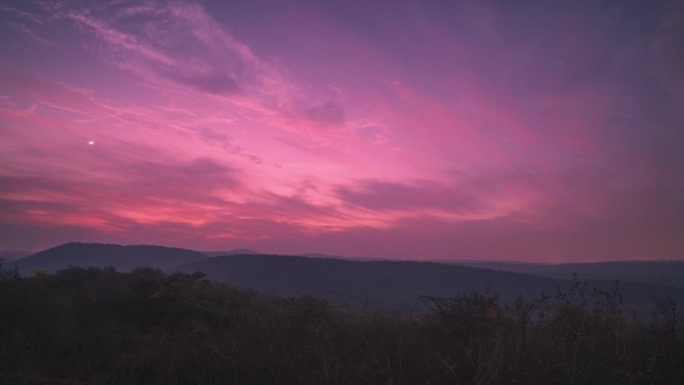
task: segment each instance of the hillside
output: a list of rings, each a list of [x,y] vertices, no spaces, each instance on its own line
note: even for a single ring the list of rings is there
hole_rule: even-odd
[[[565,279],[570,278],[573,273],[584,279],[612,281],[619,280],[623,282],[637,282],[684,287],[684,261],[625,261],[590,263],[544,264],[488,261],[477,261],[461,262],[456,261],[452,263],[495,270],[530,274],[547,277]]]
[[[7,260],[7,261],[19,259],[33,254],[34,252],[22,249],[3,249],[1,250],[0,251],[0,259]]]
[[[259,252],[253,250],[247,249],[231,249],[233,250],[225,251],[198,251],[208,257],[215,257],[227,255],[237,255],[241,254],[248,255],[259,254]]]
[[[37,270],[42,269],[52,272],[68,267],[68,265],[86,267],[99,267],[112,266],[121,271],[128,271],[139,266],[149,266],[165,270],[169,270],[178,265],[206,258],[203,254],[191,250],[158,246],[143,245],[125,246],[112,244],[82,243],[73,242],[65,244],[10,262],[7,266],[17,266],[24,275],[30,275]]]
[[[472,267],[423,262],[389,261],[354,261],[335,259],[269,255],[234,255],[206,259],[185,264],[179,270],[186,272],[201,271],[206,273],[208,278],[236,286],[287,296],[311,295],[334,301],[363,306],[390,308],[403,311],[422,310],[423,306],[419,296],[453,296],[459,293],[486,290],[489,286],[493,294],[499,294],[502,300],[511,301],[520,295],[530,298],[538,297],[542,292],[553,294],[557,288],[568,288],[573,281]],[[624,283],[619,286],[627,308],[641,311],[652,308],[655,298],[663,298],[669,295],[684,301],[684,289],[657,285],[637,283]],[[588,285],[608,292],[613,289],[614,283],[606,281],[590,281]]]
[[[571,277],[571,272],[578,272],[579,280],[608,293],[615,287],[611,280],[590,279],[600,277],[607,272],[603,264],[584,264],[561,266],[522,264],[489,264],[493,269],[442,263],[399,261],[358,261],[333,258],[254,254],[227,255],[210,258],[199,252],[183,249],[154,246],[128,246],[87,243],[69,243],[5,264],[9,267],[18,267],[23,275],[32,275],[36,270],[44,269],[51,273],[69,266],[91,267],[113,266],[120,271],[130,271],[137,266],[148,266],[170,272],[180,271],[190,273],[201,270],[210,279],[239,287],[262,291],[284,296],[314,296],[340,303],[364,307],[393,309],[408,313],[426,310],[420,296],[438,296],[449,297],[466,292],[490,290],[504,301],[511,301],[520,296],[534,299],[542,293],[554,294],[558,288],[565,289],[573,284],[572,280],[559,278]],[[655,300],[669,296],[679,301],[684,301],[684,287],[669,286],[635,282],[622,282],[619,287],[624,300],[624,308],[647,314],[652,310]],[[501,266],[526,268],[525,273],[506,271]],[[545,272],[543,268],[559,268]]]

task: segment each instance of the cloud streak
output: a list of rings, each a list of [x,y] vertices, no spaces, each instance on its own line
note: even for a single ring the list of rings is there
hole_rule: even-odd
[[[0,64],[0,226],[0,247],[42,248],[73,240],[165,244],[202,249],[247,247],[274,252],[312,252],[393,258],[481,258],[561,261],[633,258],[652,259],[684,257],[684,183],[682,70],[683,12],[676,2],[605,4],[564,2],[553,5],[531,1],[521,8],[496,0],[473,3],[409,4],[353,2],[313,5],[296,0],[254,8],[237,1],[126,1],[50,2],[0,7],[0,27],[6,49]]]

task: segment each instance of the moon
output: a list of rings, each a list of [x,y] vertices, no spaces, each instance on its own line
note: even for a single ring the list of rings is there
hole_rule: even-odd
[[[94,145],[95,142],[93,140],[89,140],[91,141],[88,141],[89,146],[90,145]]]

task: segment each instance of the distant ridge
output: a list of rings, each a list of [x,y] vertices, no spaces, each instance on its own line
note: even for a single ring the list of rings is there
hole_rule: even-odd
[[[322,253],[307,253],[303,254],[294,254],[294,256],[306,257],[313,258],[324,258],[343,259],[347,259],[351,260],[351,258],[348,258],[340,256],[333,255]]]
[[[199,251],[199,253],[203,254],[209,257],[215,257],[227,255],[251,255],[262,254],[254,250],[237,248],[229,251]]]
[[[684,260],[667,260],[663,261],[622,261],[579,263],[552,264],[486,261],[449,261],[448,263],[458,264],[495,270],[530,274],[540,276],[565,279],[571,278],[573,274],[577,274],[581,279],[629,282],[638,282],[662,285],[678,286],[684,288]]]
[[[32,275],[38,268],[52,272],[71,266],[98,267],[112,266],[121,271],[128,271],[140,266],[159,268],[167,272],[205,272],[210,279],[240,287],[286,296],[313,296],[340,303],[397,310],[403,312],[420,311],[424,308],[420,295],[451,297],[463,292],[482,291],[491,286],[492,293],[499,294],[501,300],[508,302],[521,295],[529,299],[536,298],[542,293],[554,294],[557,288],[567,288],[573,283],[569,279],[575,271],[580,279],[601,290],[610,291],[614,286],[613,279],[591,280],[622,264],[573,264],[562,267],[566,270],[548,272],[538,271],[559,265],[489,263],[488,268],[433,262],[341,259],[322,254],[310,254],[303,256],[259,254],[251,250],[237,249],[229,251],[234,254],[211,257],[204,253],[185,249],[145,245],[130,246],[75,242],[58,246],[5,264],[18,267],[23,275]],[[623,298],[626,310],[634,310],[646,316],[654,309],[655,300],[669,296],[679,302],[684,302],[684,287],[636,282],[622,282],[619,288]],[[644,266],[637,263],[625,262],[625,267]],[[523,269],[517,272],[502,271],[506,268]],[[642,268],[642,272],[648,277],[648,269]],[[554,273],[560,277],[542,276]]]
[[[34,254],[11,262],[10,265],[17,266],[24,275],[30,275],[37,270],[44,269],[50,272],[66,268],[70,265],[85,267],[99,267],[112,266],[121,271],[129,271],[136,267],[147,266],[168,270],[179,265],[207,258],[202,254],[191,250],[159,246],[143,245],[124,246],[115,244],[86,243],[72,242],[39,252]]]
[[[191,262],[178,268],[185,272],[204,271],[209,279],[237,286],[285,296],[297,296],[310,295],[338,302],[362,306],[380,307],[405,311],[421,310],[423,306],[419,296],[454,296],[459,293],[485,290],[489,287],[505,301],[512,301],[520,295],[530,298],[536,298],[543,292],[554,295],[557,287],[566,288],[572,284],[571,280],[546,277],[451,264],[410,261],[360,261],[330,258],[258,254],[223,256]],[[668,295],[684,301],[684,288],[638,283],[625,283],[620,285],[620,291],[628,308],[638,311],[651,308],[655,298],[663,298]],[[614,281],[590,281],[590,285],[609,292],[614,288]]]
[[[35,252],[22,249],[2,249],[4,250],[0,250],[0,259],[7,260],[7,261],[19,259],[35,253]]]

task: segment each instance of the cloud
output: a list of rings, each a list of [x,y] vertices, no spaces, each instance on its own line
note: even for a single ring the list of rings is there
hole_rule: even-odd
[[[191,75],[189,76],[179,73],[161,71],[166,77],[179,83],[189,85],[200,91],[220,95],[228,95],[240,93],[240,88],[236,80],[232,77],[228,75],[219,73],[215,74],[207,74]]]
[[[106,62],[124,71],[134,73],[146,82],[146,86],[156,88],[164,94],[186,99],[189,92],[197,99],[214,96],[220,99],[206,99],[209,104],[222,104],[227,114],[247,120],[252,124],[264,124],[279,130],[295,133],[305,140],[328,146],[331,142],[329,136],[335,128],[338,134],[343,132],[347,122],[345,110],[339,101],[292,78],[277,63],[258,57],[247,44],[240,41],[225,27],[215,20],[200,3],[192,1],[149,1],[143,2],[124,1],[79,7],[49,5],[57,20],[72,22],[88,36],[87,47]]]
[[[345,203],[362,207],[368,209],[381,211],[386,210],[407,211],[412,212],[427,209],[449,210],[458,212],[467,211],[476,211],[483,208],[483,202],[466,194],[457,188],[452,188],[433,182],[425,180],[418,180],[407,183],[389,182],[378,180],[364,180],[357,183],[353,187],[341,186],[337,188],[336,193]]]
[[[360,137],[373,143],[382,143],[387,140],[388,132],[388,128],[373,124],[368,124],[364,122],[358,125],[354,130],[356,134]]]
[[[568,2],[556,7],[537,1],[522,8],[497,1],[381,6],[362,2],[315,6],[292,4],[277,8],[243,7],[234,2],[125,0],[112,2],[72,1],[0,6],[10,48],[0,70],[0,165],[0,222],[35,229],[64,225],[66,233],[165,243],[165,236],[184,244],[266,241],[270,248],[320,245],[321,251],[386,256],[425,252],[446,257],[449,249],[474,257],[535,258],[641,250],[680,250],[674,234],[683,230],[682,134],[681,61],[681,11],[675,2],[606,4]]]
[[[87,168],[71,168],[57,176],[47,173],[32,175],[3,176],[0,199],[15,207],[14,214],[10,217],[9,211],[0,217],[0,221],[35,222],[47,222],[52,221],[56,224],[96,223],[98,228],[105,230],[116,228],[122,230],[120,222],[137,221],[148,223],[171,222],[197,224],[209,222],[215,215],[211,213],[211,208],[228,207],[232,204],[221,196],[224,191],[240,191],[239,170],[209,158],[198,158],[187,162],[173,161],[161,158],[135,159],[123,150],[87,160],[93,161]],[[97,170],[94,174],[87,169]]]
[[[239,42],[227,31],[213,20],[199,4],[182,1],[143,2],[124,1],[115,3],[103,3],[85,8],[74,8],[58,7],[57,17],[66,20],[70,20],[96,39],[91,43],[92,48],[99,51],[101,56],[110,63],[122,69],[133,72],[151,81],[170,80],[182,86],[189,86],[200,92],[221,95],[233,95],[246,88],[262,88],[264,80],[270,76],[268,65],[258,60],[247,46]]]
[[[144,161],[129,163],[124,166],[120,172],[125,181],[121,187],[150,197],[168,197],[172,199],[194,200],[209,196],[218,189],[234,189],[240,185],[237,176],[240,171],[209,158],[198,158],[188,162],[178,162],[164,163],[152,161]]]
[[[0,5],[0,12],[8,14],[17,16],[19,20],[26,20],[30,21],[34,24],[41,25],[44,23],[44,19],[32,13],[28,12],[12,7],[4,5]]]
[[[338,126],[345,123],[345,114],[343,109],[337,105],[331,102],[326,102],[309,108],[304,111],[304,115],[316,123],[322,123],[323,125]]]
[[[652,38],[650,43],[651,63],[651,69],[654,75],[658,78],[660,85],[669,93],[680,102],[684,102],[684,75],[681,70],[684,65],[684,48],[682,48],[682,42],[684,39],[684,6],[680,2],[670,1],[665,1],[661,11],[657,31]]]

